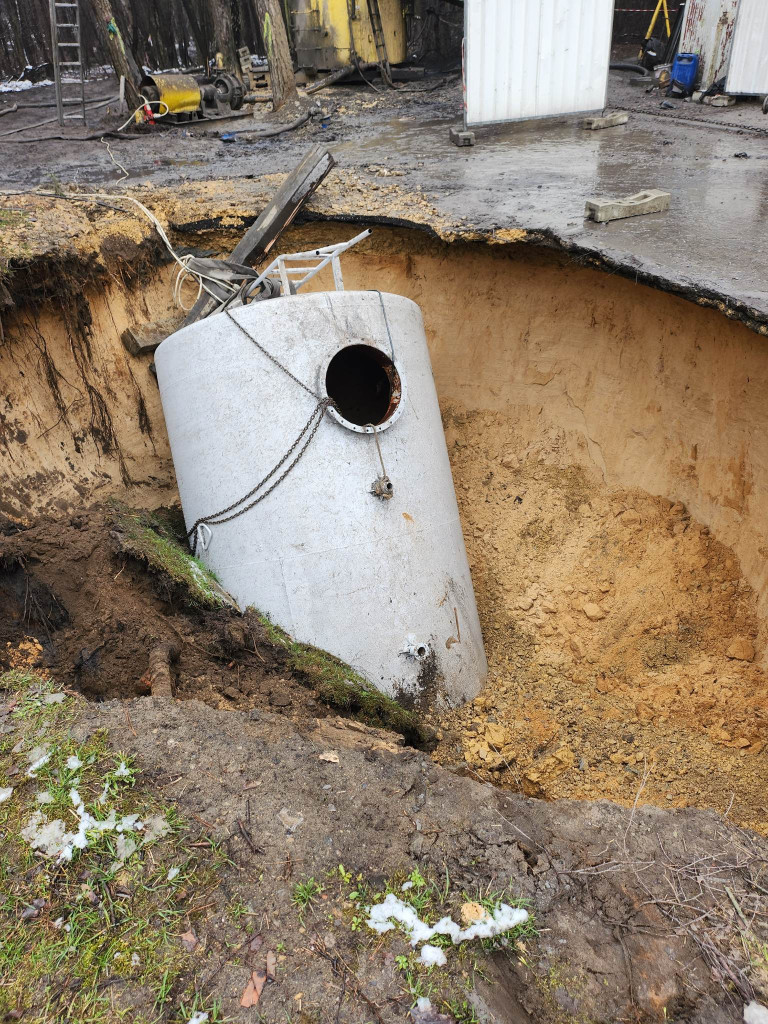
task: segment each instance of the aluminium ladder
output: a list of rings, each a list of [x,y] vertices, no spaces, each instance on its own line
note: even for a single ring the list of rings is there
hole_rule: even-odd
[[[388,85],[392,85],[391,73],[378,0],[367,0],[369,15],[382,79]]]
[[[81,120],[85,126],[86,120],[79,3],[75,0],[64,2],[60,0],[49,0],[56,101],[59,125],[64,126],[66,120]],[[63,97],[63,85],[79,86],[79,96]],[[75,70],[74,78],[62,80],[62,68]],[[66,113],[64,108],[70,106],[80,107],[77,113]]]

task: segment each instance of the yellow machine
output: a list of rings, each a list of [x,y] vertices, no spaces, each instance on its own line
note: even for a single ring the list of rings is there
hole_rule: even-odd
[[[306,69],[323,70],[334,70],[358,61],[375,62],[379,60],[368,0],[289,0],[293,39],[299,66]],[[406,58],[406,35],[402,0],[377,0],[388,62],[393,64],[402,63]]]
[[[170,73],[145,75],[140,84],[140,91],[143,97],[155,105],[155,112],[161,111],[163,117],[177,123],[190,120],[222,117],[241,108],[247,100],[243,84],[233,75],[221,70],[214,78],[196,78],[188,74]]]

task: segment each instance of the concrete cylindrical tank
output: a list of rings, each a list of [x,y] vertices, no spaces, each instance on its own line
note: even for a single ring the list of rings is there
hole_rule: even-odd
[[[252,605],[299,640],[325,649],[350,664],[384,692],[406,701],[459,703],[476,695],[484,680],[487,666],[420,309],[411,300],[390,294],[342,291],[292,295],[251,304],[186,327],[165,340],[156,352],[157,376],[187,528],[243,497],[283,458],[322,397],[329,395],[339,407],[328,410],[301,460],[263,501],[239,517],[199,532],[206,549],[197,552],[243,608]],[[238,324],[309,389],[305,390],[251,341]],[[280,477],[290,458],[269,482]]]

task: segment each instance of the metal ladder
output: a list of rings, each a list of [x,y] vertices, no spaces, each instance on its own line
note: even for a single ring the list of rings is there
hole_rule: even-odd
[[[81,41],[80,13],[78,0],[67,2],[60,0],[49,0],[56,101],[59,125],[63,126],[66,120],[80,120],[86,124],[84,84]],[[62,87],[66,84],[79,85],[79,97],[64,97]],[[63,82],[61,68],[77,69],[76,80]],[[81,110],[76,113],[65,113],[66,106],[78,106]]]
[[[376,50],[382,78],[388,85],[392,85],[391,71],[386,46],[380,10],[378,0],[367,0],[369,17],[373,33]]]

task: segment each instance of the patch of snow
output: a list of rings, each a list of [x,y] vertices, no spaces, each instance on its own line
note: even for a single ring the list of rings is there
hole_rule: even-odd
[[[421,1012],[429,1012],[432,1008],[431,1000],[427,997],[419,997],[416,1002],[416,1009]]]
[[[179,867],[172,867],[167,874],[167,881],[172,881],[179,875],[180,871]]]
[[[64,922],[64,918],[62,917],[58,917],[53,923],[53,927],[60,930]]]
[[[50,80],[44,80],[36,83],[26,80],[19,81],[11,80],[0,81],[0,93],[13,93],[25,91],[37,87],[50,86],[55,83]]]
[[[405,891],[409,890],[414,887],[414,882],[409,880],[404,883],[401,887],[401,891]]]
[[[420,950],[419,961],[426,966],[443,966],[447,963],[447,959],[443,950],[438,947],[428,944],[424,944]]]
[[[27,824],[20,832],[21,836],[28,841],[32,849],[37,849],[47,856],[60,856],[67,843],[68,836],[64,822],[59,819],[50,822],[41,812],[37,811],[32,816]]]
[[[112,774],[116,778],[122,778],[130,776],[130,771],[123,760],[118,767]]]
[[[206,1024],[209,1018],[208,1012],[203,1012],[197,1011],[193,1016],[189,1018],[187,1024]]]
[[[145,833],[142,843],[144,845],[157,840],[165,836],[170,830],[170,826],[162,814],[155,814],[146,819],[144,826]]]
[[[75,771],[82,767],[83,762],[76,756],[72,755],[67,759],[66,764],[67,769],[71,771]]]
[[[52,803],[54,798],[48,791],[41,791],[36,794],[35,798],[37,803],[44,805]]]
[[[768,1024],[768,1008],[754,1000],[744,1007],[743,1016],[745,1024]]]
[[[46,746],[37,746],[29,754],[30,765],[27,771],[27,777],[36,778],[36,772],[50,760],[51,752]]]
[[[528,920],[528,912],[519,908],[513,908],[503,903],[498,906],[493,913],[463,929],[448,916],[444,917],[433,926],[429,926],[419,918],[415,910],[392,893],[388,893],[383,902],[369,907],[367,924],[370,928],[380,934],[394,929],[397,923],[401,924],[409,936],[412,946],[428,941],[436,935],[448,935],[454,945],[479,938],[489,938],[511,929]]]
[[[131,966],[135,968],[139,966],[141,961],[139,956],[135,951],[131,956]]]
[[[118,837],[116,845],[117,865],[120,866],[135,852],[138,847],[136,841],[130,836],[121,833]]]
[[[13,793],[13,787],[5,787],[0,789],[0,803],[7,801]]]
[[[126,831],[140,831],[145,825],[139,820],[141,816],[137,813],[123,816],[116,827],[116,831],[119,833]]]
[[[44,704],[49,705],[61,703],[66,699],[66,693],[61,692],[52,693],[46,694],[44,698]]]

